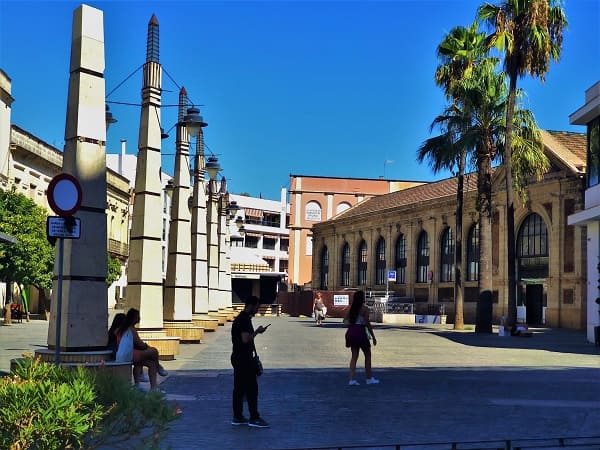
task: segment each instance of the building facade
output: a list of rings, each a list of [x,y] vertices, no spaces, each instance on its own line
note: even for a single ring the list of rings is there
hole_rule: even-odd
[[[587,231],[587,283],[586,287],[588,301],[587,310],[587,339],[591,342],[598,342],[600,338],[600,300],[600,81],[585,91],[585,104],[571,115],[569,119],[571,124],[587,126],[587,171],[585,197],[585,206],[584,210],[570,216],[568,221],[569,225],[576,225],[584,227]]]
[[[312,276],[313,247],[312,230],[313,225],[329,219],[369,198],[423,184],[423,182],[379,179],[326,177],[299,175],[290,175],[290,254],[288,283],[292,288],[305,286],[310,287]]]
[[[339,290],[356,288],[384,292],[388,287],[392,295],[413,297],[418,315],[444,310],[451,322],[454,316],[454,270],[456,191],[456,179],[452,178],[379,196],[363,202],[328,221],[313,225],[314,248],[312,278],[316,289]],[[518,317],[528,323],[579,329],[586,323],[587,294],[585,287],[586,272],[585,230],[567,224],[567,217],[582,209],[582,183],[585,173],[585,134],[542,131],[545,151],[552,165],[541,181],[530,180],[528,188],[529,200],[515,209],[517,245]],[[478,233],[476,203],[477,175],[471,173],[465,177],[465,191],[463,225],[463,273],[465,322],[474,323],[479,292]],[[504,172],[501,167],[494,171],[493,180],[492,252],[493,312],[495,323],[508,313],[507,301],[505,205],[505,185]],[[387,270],[396,270],[396,281],[388,283]]]
[[[13,100],[11,96],[11,79],[0,69],[0,189],[5,190],[14,188],[29,198],[52,214],[46,195],[47,186],[53,177],[62,171],[62,152],[29,132],[11,123],[10,108]],[[128,255],[130,189],[128,180],[112,170],[107,170],[107,193],[106,208],[108,237],[107,242],[107,250],[112,256],[121,260],[124,265]],[[29,309],[33,313],[43,312],[39,293],[32,289]],[[110,286],[107,302],[110,306],[117,294],[115,287]],[[44,294],[49,299],[49,292]]]
[[[232,293],[234,302],[243,302],[247,296],[254,295],[260,298],[263,303],[273,303],[281,286],[281,282],[287,278],[288,272],[289,233],[288,226],[290,218],[286,189],[282,187],[279,201],[240,195],[230,194],[230,200],[237,203],[239,210],[237,214],[238,224],[243,223],[242,233],[233,220],[230,225]]]

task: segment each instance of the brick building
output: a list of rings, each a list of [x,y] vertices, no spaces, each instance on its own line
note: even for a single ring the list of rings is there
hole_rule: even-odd
[[[353,288],[386,291],[387,269],[397,270],[397,282],[390,282],[389,289],[394,295],[415,297],[417,310],[424,310],[426,305],[443,306],[450,322],[454,315],[454,240],[456,197],[456,178],[444,180],[378,196],[362,202],[331,219],[314,225],[312,229],[314,250],[311,277],[315,288],[334,290]],[[529,186],[529,202],[516,205],[515,220],[517,243],[518,291],[517,295],[518,315],[529,323],[580,329],[586,324],[586,231],[567,224],[567,216],[583,209],[583,192],[586,162],[586,138],[584,134],[542,131],[545,151],[552,165],[541,181],[532,180]],[[477,175],[471,173],[465,177],[465,193],[463,227],[463,275],[465,290],[465,322],[474,324],[477,298],[479,294],[478,235],[476,204]],[[497,324],[501,316],[507,314],[506,272],[505,189],[504,171],[501,167],[495,170],[493,177],[492,267],[494,320]]]

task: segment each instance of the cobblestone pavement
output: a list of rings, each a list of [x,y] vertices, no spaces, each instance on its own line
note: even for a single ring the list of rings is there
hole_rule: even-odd
[[[379,385],[365,385],[361,356],[358,373],[360,386],[347,386],[349,350],[344,347],[344,329],[339,319],[331,319],[319,328],[309,318],[281,317],[255,317],[254,326],[272,323],[267,332],[257,338],[257,347],[266,370],[259,380],[259,409],[272,428],[259,429],[230,425],[231,411],[232,370],[229,364],[231,323],[207,334],[202,344],[182,344],[176,360],[163,362],[171,374],[161,381],[169,399],[182,407],[183,415],[173,423],[162,448],[184,449],[282,449],[361,445],[373,449],[395,444],[432,443],[421,447],[434,449],[437,442],[584,436],[600,436],[600,352],[586,340],[583,332],[538,328],[532,338],[504,337],[476,334],[471,331],[456,332],[446,325],[398,326],[374,325],[379,344],[373,349],[374,375],[382,381]],[[47,326],[32,323],[0,327],[0,370],[7,370],[7,357],[12,357],[17,348],[31,348],[45,343]]]

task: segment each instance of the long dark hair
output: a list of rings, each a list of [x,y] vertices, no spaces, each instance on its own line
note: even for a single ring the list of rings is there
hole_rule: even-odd
[[[139,322],[140,315],[139,310],[138,310],[134,308],[130,308],[127,313],[126,316],[125,320],[119,329],[119,331],[121,334],[127,330],[129,328]]]
[[[353,296],[353,300],[349,312],[348,317],[351,324],[355,324],[357,320],[359,314],[365,302],[365,296],[364,291],[360,290],[355,292]]]
[[[116,331],[120,329],[126,321],[126,315],[123,313],[117,313],[114,317],[111,325],[108,331],[108,345],[115,344],[117,339],[116,335]]]

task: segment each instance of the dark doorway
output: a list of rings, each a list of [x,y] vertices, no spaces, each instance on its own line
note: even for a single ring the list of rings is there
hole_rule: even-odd
[[[526,287],[526,297],[525,301],[526,307],[526,320],[528,324],[541,324],[543,316],[543,285],[539,284],[528,284]]]

